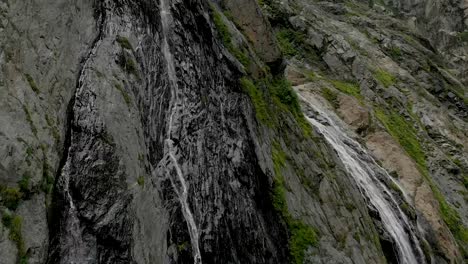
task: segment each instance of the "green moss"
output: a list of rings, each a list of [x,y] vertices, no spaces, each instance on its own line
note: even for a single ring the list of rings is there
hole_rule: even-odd
[[[37,85],[31,75],[27,74],[25,74],[26,80],[28,81],[29,85],[33,91],[34,91],[37,95],[40,91]]]
[[[357,83],[340,81],[336,80],[332,80],[330,81],[334,86],[335,88],[344,93],[360,99],[362,98],[361,94],[360,93],[360,88],[358,84]]]
[[[132,101],[130,96],[127,92],[122,85],[117,82],[114,82],[114,86],[121,94],[126,104],[130,107]]]
[[[258,88],[251,80],[246,77],[240,78],[240,83],[243,89],[249,96],[255,109],[256,116],[259,121],[263,124],[271,127],[273,125],[268,109],[267,104],[263,97],[263,93]]]
[[[122,48],[130,50],[133,50],[133,48],[131,44],[127,38],[122,36],[120,36],[118,35],[116,39],[116,40],[120,45]]]
[[[328,88],[324,87],[323,89],[322,87],[322,96],[328,101],[329,101],[334,108],[338,108],[339,106],[338,97],[337,93]]]
[[[303,263],[305,250],[311,246],[316,246],[318,242],[318,238],[314,229],[301,221],[293,218],[289,212],[286,200],[286,191],[282,174],[282,169],[286,164],[287,157],[285,153],[281,148],[278,142],[273,142],[272,147],[272,158],[274,166],[275,177],[272,196],[273,205],[277,212],[282,216],[286,223],[290,232],[289,244],[289,248],[292,260],[292,262],[298,264]]]
[[[138,185],[143,186],[144,186],[145,182],[145,178],[143,176],[139,176],[137,180]]]
[[[392,75],[386,71],[381,69],[377,69],[374,73],[374,78],[380,82],[383,85],[388,88],[390,86],[396,83],[396,78]]]

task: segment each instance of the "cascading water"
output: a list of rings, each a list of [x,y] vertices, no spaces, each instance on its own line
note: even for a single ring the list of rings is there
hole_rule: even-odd
[[[379,166],[375,161],[359,143],[349,137],[344,131],[325,110],[320,109],[320,104],[312,102],[303,96],[299,95],[301,99],[305,102],[317,113],[312,116],[307,116],[308,121],[319,131],[336,151],[339,157],[347,170],[357,183],[364,195],[368,198],[370,202],[378,211],[385,229],[389,233],[397,247],[399,258],[399,263],[416,264],[425,263],[422,251],[420,248],[418,239],[414,233],[412,227],[405,214],[400,210],[394,197],[387,187],[377,178],[377,173],[382,173],[391,180],[393,180],[384,169]]]
[[[170,104],[171,110],[165,144],[165,152],[168,153],[168,158],[170,162],[166,167],[167,174],[178,197],[182,208],[182,212],[187,224],[190,236],[194,259],[194,264],[202,264],[199,246],[199,236],[197,227],[188,203],[187,201],[188,189],[183,173],[176,158],[177,150],[172,139],[172,133],[175,116],[180,110],[181,104],[175,68],[174,61],[168,42],[168,35],[172,21],[172,17],[168,0],[160,0],[160,15],[161,19],[163,40],[162,45],[163,54],[166,62],[169,82],[169,87],[171,90],[171,102]],[[176,173],[178,181],[180,185],[180,189],[177,188],[177,185],[170,172],[172,168],[168,165],[172,165]]]

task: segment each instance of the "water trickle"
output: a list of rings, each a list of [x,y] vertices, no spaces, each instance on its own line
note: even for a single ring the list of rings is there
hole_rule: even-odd
[[[180,187],[179,189],[171,174],[170,166],[166,166],[166,170],[176,194],[177,194],[182,208],[182,212],[187,224],[190,236],[193,253],[194,261],[195,264],[202,264],[199,246],[199,237],[198,230],[187,200],[188,192],[188,188],[181,169],[176,157],[177,149],[172,139],[171,139],[175,116],[181,106],[181,102],[178,93],[178,86],[174,60],[168,42],[168,35],[172,21],[172,16],[170,11],[169,0],[160,0],[160,15],[161,19],[163,40],[162,45],[162,50],[166,63],[169,82],[169,87],[171,90],[171,110],[165,144],[166,151],[168,155],[170,163],[175,170]]]
[[[419,241],[413,231],[412,225],[408,220],[405,214],[400,210],[396,201],[389,189],[378,179],[377,173],[382,173],[391,180],[393,180],[385,170],[378,165],[375,161],[361,145],[353,139],[348,136],[344,131],[324,109],[320,109],[320,104],[312,102],[303,96],[299,95],[301,99],[307,103],[317,114],[306,118],[319,131],[336,151],[339,157],[347,170],[357,183],[363,193],[378,211],[385,229],[389,233],[397,247],[399,258],[399,263],[416,264],[425,263],[422,251],[419,246]]]

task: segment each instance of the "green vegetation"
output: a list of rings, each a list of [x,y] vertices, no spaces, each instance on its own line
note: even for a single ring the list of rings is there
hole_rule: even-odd
[[[235,47],[232,42],[232,38],[227,25],[224,22],[220,12],[218,12],[214,6],[211,6],[213,21],[218,32],[225,46],[231,54],[233,54],[243,66],[247,68],[250,64],[250,60],[248,54],[248,52],[244,49],[241,50]]]
[[[21,231],[22,227],[22,220],[20,216],[14,215],[9,214],[5,212],[3,212],[2,218],[2,222],[4,226],[8,228],[10,231],[9,235],[9,239],[15,243],[17,247],[18,251],[18,259],[19,259],[18,263],[23,264],[23,263],[27,264],[27,255],[26,253]]]
[[[419,141],[417,133],[411,122],[404,119],[401,115],[397,113],[392,111],[387,114],[381,109],[377,109],[375,113],[377,118],[380,120],[387,130],[400,144],[406,151],[417,163],[421,168],[426,168],[425,154]]]
[[[376,116],[382,123],[390,134],[396,139],[409,155],[417,164],[420,171],[430,186],[433,192],[435,197],[439,201],[441,216],[457,240],[461,243],[468,243],[468,230],[464,225],[458,213],[445,199],[443,195],[430,177],[427,169],[425,155],[420,143],[415,129],[409,121],[407,121],[397,113],[393,112],[387,114],[381,109],[376,109]]]
[[[255,109],[257,119],[262,123],[266,125],[271,127],[273,124],[270,117],[268,108],[267,104],[264,99],[262,91],[258,89],[256,85],[252,81],[246,77],[240,79],[240,83],[243,89],[249,96],[252,102]]]
[[[120,45],[122,48],[130,50],[133,50],[133,48],[131,44],[127,38],[125,37],[120,36],[118,35],[116,39],[116,40]]]
[[[278,41],[278,43],[284,55],[288,57],[292,57],[299,54],[300,49],[304,42],[305,37],[304,34],[294,30],[292,30],[288,28],[282,28],[284,29],[280,29],[276,34],[276,37]]]
[[[468,42],[468,31],[464,31],[466,32],[462,32],[458,33],[458,37],[461,42]]]
[[[139,176],[137,180],[138,185],[143,186],[144,186],[145,182],[145,180],[144,176]]]
[[[274,207],[281,215],[285,221],[289,229],[290,233],[289,246],[292,262],[298,264],[303,263],[304,257],[304,252],[308,247],[317,245],[318,241],[317,235],[313,228],[307,225],[301,221],[293,218],[289,213],[286,198],[286,190],[284,184],[284,179],[281,170],[286,164],[286,155],[277,142],[273,142],[272,147],[272,159],[274,164],[275,178],[272,198]]]
[[[114,83],[114,87],[120,92],[126,104],[130,107],[132,102],[131,98],[127,92],[122,85],[115,81]]]
[[[322,96],[328,101],[329,101],[334,108],[338,108],[339,106],[338,98],[338,94],[332,90],[328,88],[324,87],[323,89],[322,87]]]
[[[340,91],[344,93],[352,96],[356,98],[361,99],[362,97],[360,93],[360,88],[358,84],[356,83],[340,81],[336,80],[331,80],[333,81],[330,81],[334,86],[336,88]]]
[[[396,78],[392,75],[386,71],[381,69],[377,69],[374,73],[374,78],[376,79],[383,85],[387,88],[392,85],[396,82]]]
[[[388,50],[390,57],[391,57],[395,59],[398,59],[403,55],[401,49],[399,47],[393,46]]]
[[[26,173],[24,173],[21,179],[18,183],[19,188],[20,192],[25,193],[29,193],[30,191],[30,181],[31,177],[27,171]]]
[[[55,142],[57,145],[57,147],[60,143],[60,133],[58,129],[55,125],[55,123],[52,118],[51,119],[47,113],[46,112],[45,117],[46,122],[50,129],[51,133],[55,140]]]
[[[3,205],[11,210],[15,210],[18,206],[23,196],[23,193],[17,188],[12,188],[1,185],[0,186],[0,196],[2,197],[2,201]]]
[[[40,91],[34,80],[31,75],[27,74],[25,74],[26,79],[28,82],[32,90],[33,90],[37,95]]]
[[[136,62],[131,58],[131,55],[126,52],[121,52],[123,53],[120,53],[117,61],[118,65],[126,72],[129,74],[133,74],[135,77],[139,78]]]
[[[37,129],[34,124],[32,120],[32,117],[30,112],[27,106],[25,105],[23,105],[23,110],[25,113],[27,122],[29,123],[31,130],[36,137],[37,137]]]

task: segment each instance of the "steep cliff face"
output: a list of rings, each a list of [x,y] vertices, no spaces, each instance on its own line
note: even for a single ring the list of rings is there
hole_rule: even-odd
[[[391,4],[370,9],[367,4],[299,1],[253,1],[151,0],[87,1],[43,1],[31,3],[22,1],[0,1],[0,124],[0,263],[398,263],[462,263],[467,239],[466,170],[466,90],[461,72],[449,69],[466,50],[457,41],[425,34],[439,48],[449,47],[457,51],[441,56],[425,39],[398,26],[399,20],[383,10]],[[459,32],[464,31],[463,14],[439,27]],[[444,21],[459,9],[430,7]],[[419,6],[415,14],[405,3],[395,2],[395,6],[413,16],[422,17]],[[405,132],[413,133],[410,139],[398,137]],[[366,185],[359,177],[365,174]]]

